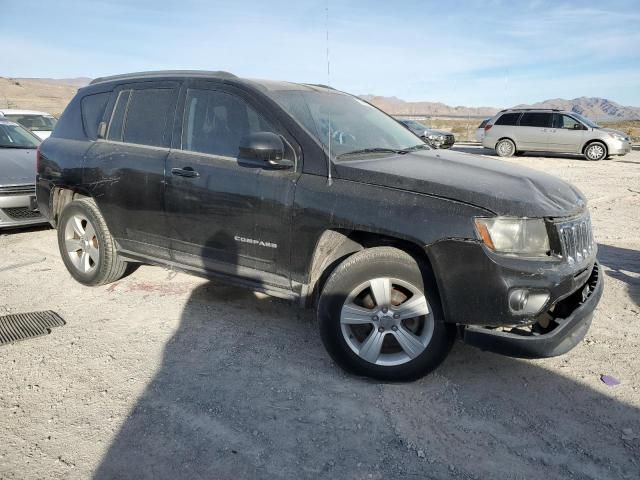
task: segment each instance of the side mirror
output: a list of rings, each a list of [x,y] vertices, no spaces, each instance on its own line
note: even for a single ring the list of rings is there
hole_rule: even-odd
[[[239,161],[245,165],[271,169],[289,169],[294,167],[294,162],[284,158],[285,147],[282,138],[277,134],[270,132],[256,132],[248,135],[241,139],[239,149]]]
[[[577,123],[576,122],[573,126],[573,129],[576,130],[583,130],[583,126],[581,124]]]

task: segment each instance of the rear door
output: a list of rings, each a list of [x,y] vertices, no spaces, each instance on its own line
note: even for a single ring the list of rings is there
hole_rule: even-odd
[[[524,112],[521,116],[518,129],[517,150],[531,150],[542,151],[549,150],[549,139],[553,116],[552,112]]]
[[[83,182],[97,203],[107,222],[110,231],[122,248],[135,253],[168,259],[170,254],[164,202],[165,161],[169,153],[172,129],[179,88],[179,82],[143,82],[123,85],[115,89],[105,111],[104,119],[108,125],[105,138],[97,140],[88,152],[83,173]]]
[[[549,148],[551,151],[571,153],[579,153],[581,147],[584,141],[586,129],[581,122],[569,115],[557,113],[554,116],[554,124],[549,137]]]
[[[238,157],[240,140],[251,132],[268,131],[281,135],[290,146],[294,141],[258,101],[241,90],[227,85],[193,79],[185,88],[181,96],[179,110],[183,116],[181,124],[176,129],[174,148],[168,158],[166,172],[167,195],[166,204],[173,254],[176,261],[195,267],[246,277],[275,286],[289,288],[288,276],[291,220],[294,189],[298,174],[295,170],[267,170],[244,164]],[[292,149],[285,155],[293,160],[295,156]]]

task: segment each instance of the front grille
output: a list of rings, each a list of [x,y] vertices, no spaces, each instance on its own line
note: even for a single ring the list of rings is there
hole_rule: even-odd
[[[31,184],[25,185],[0,186],[0,195],[35,195],[35,185]]]
[[[6,215],[15,220],[29,219],[38,218],[41,216],[40,212],[34,211],[27,207],[17,207],[13,208],[7,208],[1,209]]]
[[[568,263],[573,264],[575,263],[580,264],[586,259],[590,258],[595,248],[595,244],[592,230],[590,217],[587,215],[582,217],[557,224],[558,234],[561,246],[561,255]]]

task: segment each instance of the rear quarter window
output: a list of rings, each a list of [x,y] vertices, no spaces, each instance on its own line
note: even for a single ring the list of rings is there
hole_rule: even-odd
[[[505,113],[499,117],[495,123],[495,125],[500,125],[515,126],[517,123],[519,116],[520,118],[520,113]]]
[[[103,117],[106,106],[112,92],[105,92],[97,94],[84,96],[81,102],[82,120],[85,133],[88,138],[96,140],[97,136],[97,132],[98,126]]]

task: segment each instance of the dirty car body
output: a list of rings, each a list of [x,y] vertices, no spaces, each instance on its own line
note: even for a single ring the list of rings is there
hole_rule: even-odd
[[[322,295],[332,276],[352,258],[370,249],[390,246],[420,263],[426,286],[434,278],[429,302],[442,306],[441,322],[457,329],[462,340],[487,350],[523,357],[544,357],[562,354],[577,344],[586,333],[603,287],[585,198],[576,188],[554,177],[500,161],[431,148],[411,134],[394,131],[397,122],[362,100],[324,86],[241,79],[223,72],[158,72],[104,78],[80,90],[62,116],[51,138],[42,143],[38,172],[38,201],[41,210],[55,226],[72,200],[91,198],[101,213],[122,259],[174,266],[190,272],[218,278],[310,306]],[[191,114],[193,105],[241,103],[249,107],[249,123],[255,126],[252,141],[276,153],[257,161],[239,138],[225,144],[234,134],[229,113],[223,118],[216,109]],[[164,103],[157,134],[128,133],[120,119],[124,106],[153,93]],[[225,132],[213,155],[201,151],[223,122]],[[199,120],[204,125],[202,138],[188,133]],[[386,319],[379,332],[392,324],[392,319]]]
[[[16,123],[0,119],[0,229],[12,228],[47,223],[47,219],[42,216],[37,209],[35,190],[36,162],[36,151],[40,142],[38,138]]]

